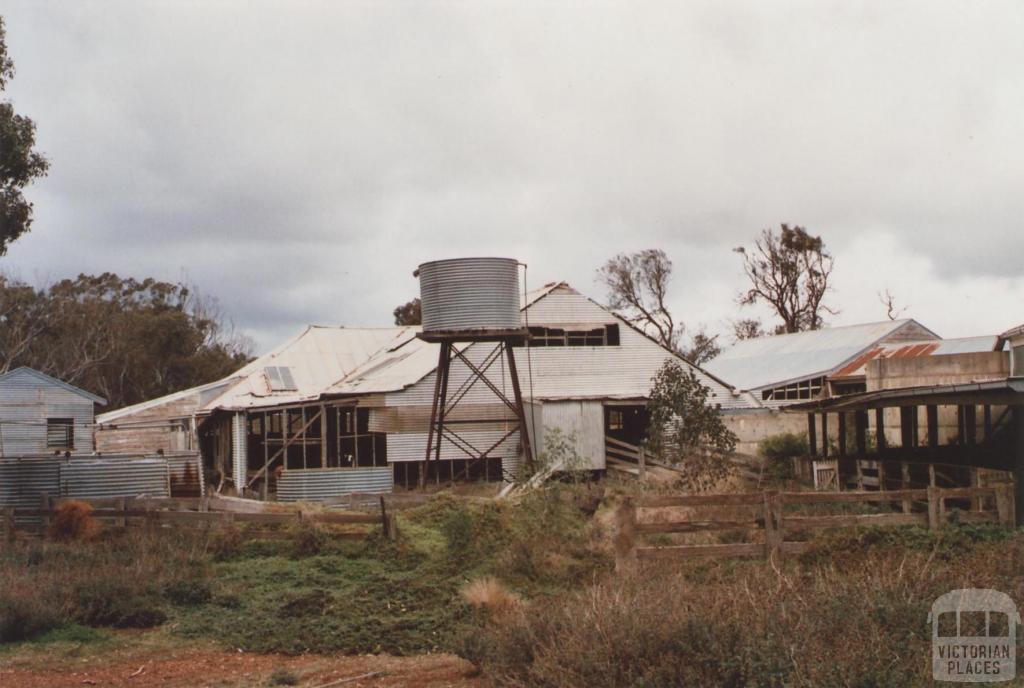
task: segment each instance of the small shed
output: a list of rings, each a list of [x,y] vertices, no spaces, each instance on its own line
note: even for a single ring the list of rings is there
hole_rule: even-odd
[[[0,375],[0,457],[13,457],[29,455],[50,454],[55,452],[92,453],[94,448],[93,431],[96,404],[106,404],[105,399],[60,380],[28,367],[21,367]]]

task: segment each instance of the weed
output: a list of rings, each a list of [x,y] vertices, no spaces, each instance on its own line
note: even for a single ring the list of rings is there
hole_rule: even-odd
[[[56,628],[62,623],[59,613],[47,601],[31,595],[6,593],[0,595],[0,644],[32,639]]]
[[[299,684],[299,676],[295,673],[283,667],[279,667],[273,671],[269,678],[269,686],[294,686]]]
[[[120,628],[146,628],[162,624],[168,618],[160,607],[158,598],[148,590],[140,589],[131,583],[111,578],[99,578],[79,582],[72,597],[75,610],[74,617],[81,623],[92,626],[106,626]]]
[[[164,588],[163,595],[170,602],[177,605],[195,605],[204,604],[210,601],[212,597],[211,587],[208,581],[201,579],[194,579],[190,580],[177,580],[169,582]]]
[[[474,608],[486,611],[493,616],[502,616],[522,606],[522,598],[505,587],[499,580],[492,576],[487,576],[472,581],[463,586],[460,592],[463,598]]]
[[[93,539],[99,534],[101,527],[98,521],[92,516],[93,510],[92,506],[87,503],[75,500],[60,504],[49,527],[49,536],[60,541],[88,541]]]

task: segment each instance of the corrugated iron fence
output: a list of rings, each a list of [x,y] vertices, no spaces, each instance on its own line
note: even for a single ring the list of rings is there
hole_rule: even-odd
[[[165,498],[173,496],[201,496],[205,493],[199,454],[182,452],[168,455],[30,456],[0,459],[0,508],[37,509],[42,495],[89,499],[144,496]]]

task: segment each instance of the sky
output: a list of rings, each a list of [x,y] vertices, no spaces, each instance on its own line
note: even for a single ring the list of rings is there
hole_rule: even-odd
[[[419,293],[413,270],[427,259],[478,255],[510,256],[526,262],[528,287],[562,279],[599,301],[606,297],[595,270],[615,254],[660,247],[675,263],[669,303],[677,320],[725,334],[736,317],[772,318],[766,310],[736,305],[745,280],[735,246],[750,245],[762,230],[790,222],[821,236],[834,257],[833,326],[885,319],[878,293],[888,288],[904,311],[944,337],[998,333],[1024,321],[1024,4],[1017,2],[486,2],[115,2],[8,0],[1,11],[17,73],[4,95],[37,124],[38,148],[51,160],[51,172],[26,192],[35,205],[34,227],[0,259],[0,269],[36,283],[101,271],[190,282],[219,302],[236,327],[262,352],[311,323],[386,326],[394,307]]]

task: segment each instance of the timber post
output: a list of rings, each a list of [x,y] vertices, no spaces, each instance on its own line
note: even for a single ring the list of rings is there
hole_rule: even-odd
[[[640,447],[638,458],[638,478],[641,483],[645,482],[646,474],[645,448]]]
[[[128,510],[126,498],[122,497],[117,500],[115,508],[122,513],[122,514]],[[123,514],[122,516],[117,517],[114,522],[116,527],[121,527],[123,528],[127,526],[127,519]]]
[[[933,485],[929,485],[927,489],[928,503],[928,523],[929,529],[934,530],[938,529],[940,525],[940,514],[942,498],[939,489]]]
[[[3,520],[4,524],[4,542],[9,545],[15,542],[16,536],[16,526],[13,507],[4,508],[4,516]]]
[[[777,491],[766,491],[764,495],[764,519],[766,556],[771,563],[781,564],[783,553],[783,548],[782,497]]]
[[[616,522],[617,530],[614,541],[616,556],[616,571],[622,571],[634,564],[637,557],[636,550],[637,546],[636,541],[637,536],[636,507],[632,499],[626,497],[616,511]]]
[[[1014,487],[1009,484],[995,486],[995,504],[999,523],[1006,525],[1013,526],[1015,520],[1014,497]]]

